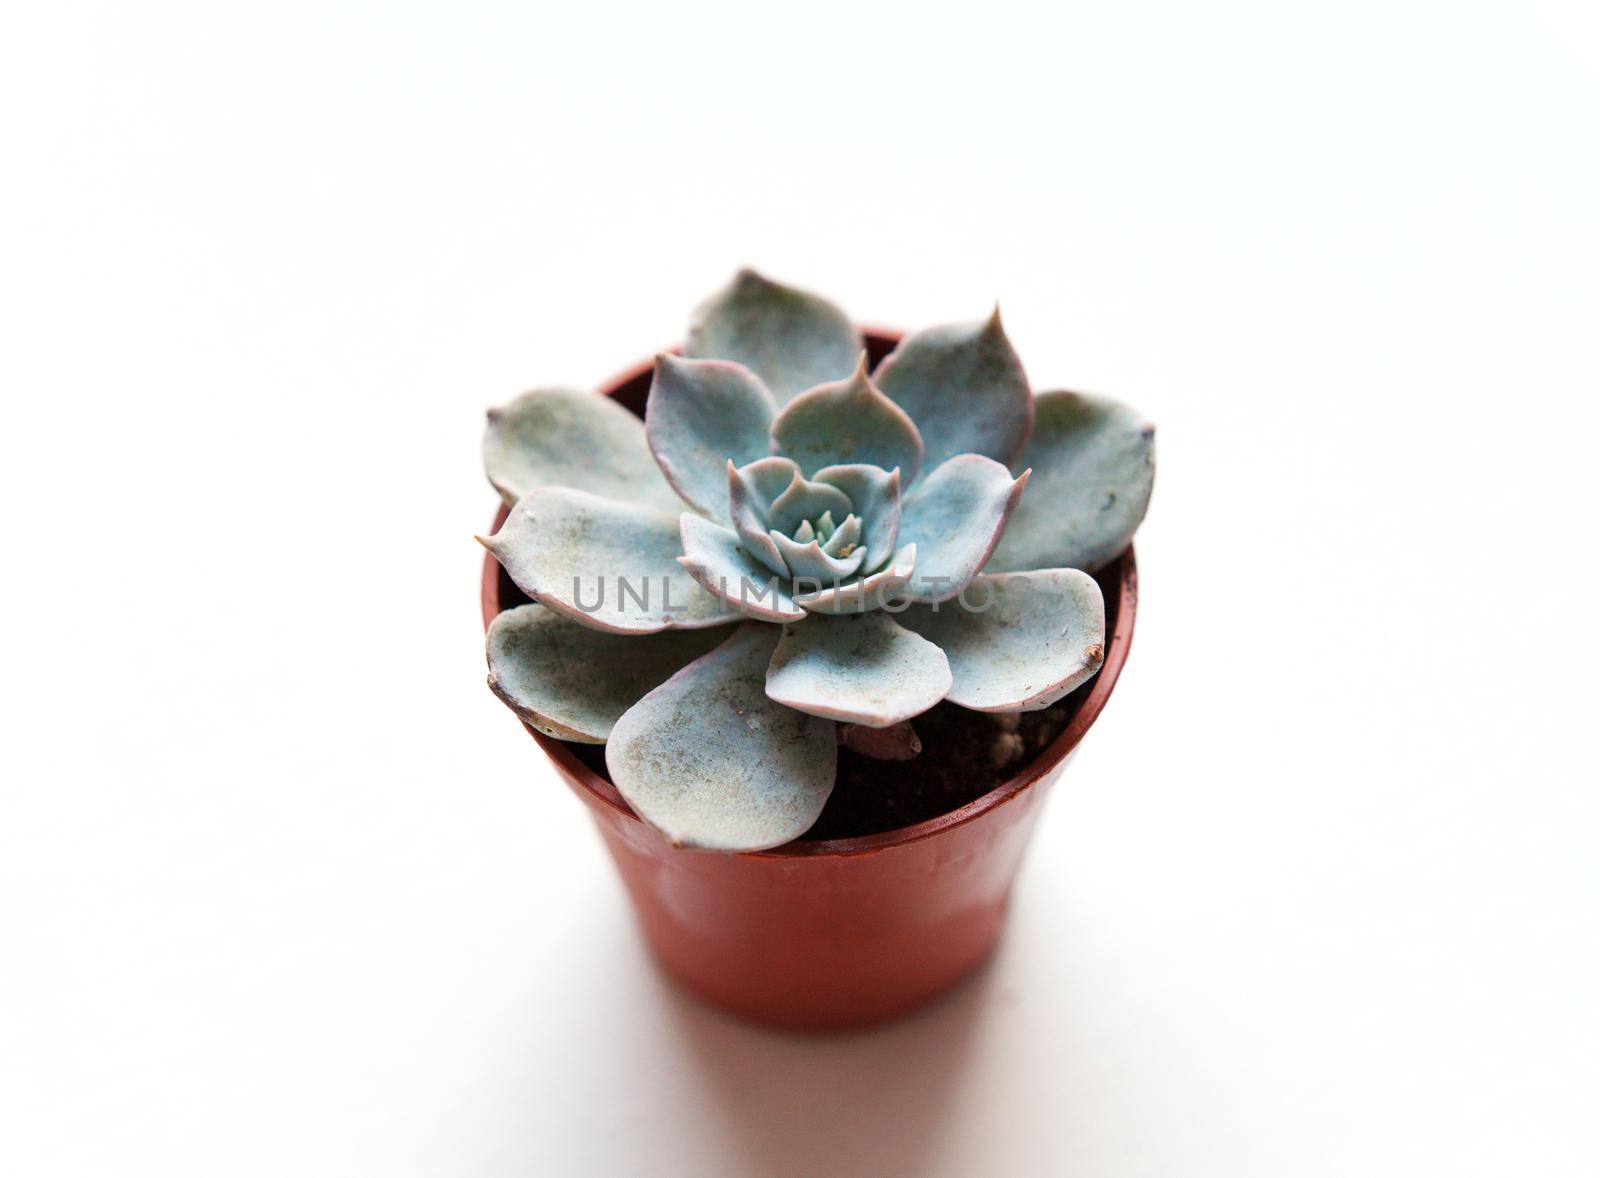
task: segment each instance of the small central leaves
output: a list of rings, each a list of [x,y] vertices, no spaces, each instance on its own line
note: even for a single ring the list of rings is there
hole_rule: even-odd
[[[847,557],[857,548],[863,525],[860,517],[852,512],[836,529],[832,529],[829,535],[823,538],[823,550],[830,555],[838,557]]]
[[[799,529],[802,524],[809,525],[814,536],[817,530],[815,521],[820,522],[825,516],[829,519],[842,518],[854,511],[854,506],[848,494],[836,487],[825,483],[810,481],[796,471],[788,487],[773,500],[767,511],[768,528],[799,539]]]

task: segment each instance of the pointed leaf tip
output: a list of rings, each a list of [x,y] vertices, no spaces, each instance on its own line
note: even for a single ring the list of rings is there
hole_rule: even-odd
[[[904,501],[900,539],[918,544],[918,566],[907,596],[914,600],[936,602],[951,599],[986,565],[1019,502],[1026,478],[1013,479],[1009,471],[996,461],[976,454],[962,454],[948,460],[930,473]]]
[[[540,487],[519,501],[493,539],[492,552],[514,582],[531,598],[582,625],[620,633],[648,633],[669,629],[707,627],[731,620],[736,616],[680,569],[675,559],[683,552],[676,517],[643,509],[638,504],[610,500],[567,487]]]
[[[535,389],[487,412],[482,452],[486,474],[508,506],[540,486],[562,486],[666,510],[677,510],[680,503],[652,457],[640,419],[616,402],[595,392],[561,388]]]
[[[816,472],[830,466],[864,464],[886,470],[898,467],[911,471],[914,477],[922,462],[923,442],[910,415],[880,391],[862,366],[845,379],[816,385],[792,399],[772,424],[772,439],[775,450],[795,460],[803,471]]]
[[[786,590],[787,576],[780,578],[768,567],[754,559],[740,543],[740,535],[701,517],[685,513],[680,517],[679,531],[682,554],[677,560],[704,590],[722,602],[726,609],[765,621],[790,621],[805,618],[805,613]]]
[[[906,336],[878,368],[875,381],[883,393],[911,415],[923,437],[925,469],[931,470],[951,457],[972,452],[1008,464],[1020,455],[1031,432],[1034,412],[1033,398],[1020,361],[1003,330],[997,306],[986,320],[935,327]]]
[[[844,464],[827,467],[817,472],[816,481],[837,487],[849,497],[862,526],[862,541],[868,548],[868,554],[862,568],[863,572],[870,573],[879,568],[895,551],[901,518],[901,494],[900,469],[897,465],[886,474],[881,467],[863,464]]]
[[[757,376],[737,363],[724,360],[682,358],[663,353],[658,358],[646,405],[645,435],[656,460],[670,485],[685,502],[702,513],[724,521],[730,510],[727,460],[741,466],[771,453],[770,430],[776,408],[770,393]]]
[[[781,405],[805,389],[846,376],[861,347],[860,336],[839,308],[816,295],[772,281],[747,267],[736,274],[730,284],[699,307],[693,317],[685,350],[687,357],[727,359],[743,365],[760,377]]]

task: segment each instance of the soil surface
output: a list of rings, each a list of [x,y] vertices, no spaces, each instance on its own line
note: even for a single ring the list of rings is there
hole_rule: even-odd
[[[1063,731],[1089,687],[1085,685],[1052,707],[1035,713],[1001,715],[975,712],[943,703],[912,721],[923,747],[919,755],[907,761],[878,761],[845,748],[839,750],[837,783],[820,817],[803,840],[837,839],[880,833],[922,822],[966,805],[1013,777]],[[609,781],[603,746],[568,744],[586,766]]]
[[[833,839],[880,833],[928,820],[970,803],[1011,778],[1062,732],[1077,706],[1082,689],[1049,709],[1034,713],[1003,715],[976,712],[943,703],[912,721],[923,747],[919,755],[905,761],[880,761],[841,747],[835,788],[819,818],[804,839]]]

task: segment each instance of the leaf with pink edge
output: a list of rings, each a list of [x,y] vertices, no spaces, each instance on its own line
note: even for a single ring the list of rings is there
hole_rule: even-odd
[[[954,681],[947,698],[964,707],[982,711],[1034,711],[1051,705],[1093,676],[1104,662],[1105,612],[1100,586],[1088,574],[1072,569],[1050,569],[1031,572],[982,576],[971,582],[962,598],[937,605],[913,605],[897,616],[900,624],[937,644],[947,656]]]
[[[1127,547],[1147,510],[1154,482],[1154,425],[1131,408],[1108,398],[1058,391],[1041,394],[1037,400],[1038,415],[1033,438],[1020,464],[1033,467],[1031,487],[1010,522],[989,566],[992,571],[1024,571],[1038,568],[1067,567],[1097,572]]]
[[[683,553],[677,560],[702,588],[723,602],[726,608],[756,619],[772,622],[796,621],[806,616],[790,594],[788,574],[779,577],[751,557],[735,533],[702,517],[683,512],[679,522],[680,540]]]
[[[704,589],[677,562],[680,549],[678,517],[650,511],[569,488],[547,486],[536,488],[512,507],[502,527],[491,537],[479,538],[523,591],[536,601],[580,624],[613,632],[643,634],[671,628],[696,628],[728,622],[734,614]]]
[[[509,506],[539,485],[564,486],[665,511],[681,511],[681,501],[665,480],[650,451],[642,422],[620,404],[597,393],[562,389],[542,389],[526,393],[502,407],[489,410],[483,446],[484,466],[489,479]]]
[[[831,586],[810,592],[797,594],[794,599],[797,605],[808,611],[823,614],[848,614],[863,613],[882,608],[888,603],[897,601],[912,578],[916,564],[916,545],[910,544],[900,549],[891,561],[878,571],[838,586]]]
[[[899,467],[907,479],[914,478],[921,465],[923,445],[911,418],[873,385],[866,372],[864,352],[859,365],[849,379],[816,386],[793,398],[778,415],[771,429],[774,450],[795,460],[803,471],[814,472],[833,466],[862,463],[890,470]]]
[[[957,454],[976,453],[1009,465],[1021,453],[1028,440],[1033,423],[1033,400],[1020,360],[1004,332],[997,309],[987,321],[935,327],[907,336],[879,367],[874,378],[883,393],[909,414],[923,437],[926,465],[930,470]]]
[[[674,843],[689,847],[738,851],[767,849],[796,839],[814,824],[835,784],[838,743],[833,722],[785,707],[766,695],[764,678],[780,633],[776,627],[747,622],[722,644],[645,695],[616,722],[606,747],[606,763],[614,784],[637,813]]]
[[[538,604],[526,604],[500,613],[489,626],[486,642],[489,687],[523,720],[550,737],[588,743],[604,743],[616,720],[646,693],[729,636],[723,629],[673,630],[641,635],[609,633],[575,623]],[[595,674],[596,667],[605,668],[606,674]]]
[[[854,512],[861,520],[867,554],[862,567],[869,572],[877,569],[895,550],[901,519],[901,476],[898,468],[887,470],[876,466],[858,463],[829,466],[817,472],[813,481],[836,487],[850,498]]]
[[[955,596],[985,565],[1001,536],[1028,479],[1027,473],[1014,481],[1005,466],[973,453],[948,459],[925,478],[903,502],[900,538],[917,545],[917,569],[905,592],[911,600],[940,601]]]
[[[849,373],[861,348],[860,336],[842,312],[826,299],[768,280],[748,268],[695,312],[685,352],[689,357],[728,360],[744,365],[761,378],[781,405],[804,390],[827,381],[841,379]]]
[[[656,358],[655,371],[646,406],[645,426],[648,443],[667,480],[685,502],[701,513],[725,521],[729,513],[729,496],[726,463],[742,466],[771,453],[770,429],[777,409],[769,391],[746,369],[730,362],[686,359],[663,353]]]
[[[913,717],[937,704],[951,687],[951,673],[943,651],[880,611],[854,615],[818,616],[801,625],[786,626],[767,675],[766,694],[781,703],[812,715],[881,728]]]

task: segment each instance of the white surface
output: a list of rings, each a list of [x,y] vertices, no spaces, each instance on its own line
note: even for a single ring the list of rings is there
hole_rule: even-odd
[[[844,5],[339,5],[13,4],[0,27],[6,757],[0,863],[0,1171],[10,1175],[1202,1175],[1591,1175],[1600,1170],[1594,661],[1596,395],[1600,390],[1600,36],[1591,6],[1494,4]],[[1160,422],[1160,478],[1139,547],[1144,592],[1134,653],[1117,695],[1045,812],[1002,955],[982,979],[919,1017],[856,1039],[792,1040],[737,1025],[675,996],[651,973],[600,845],[521,729],[483,687],[474,532],[493,509],[476,457],[482,408],[535,383],[594,382],[679,335],[688,308],[744,261],[836,295],[862,320],[912,326],[982,314],[997,295],[1034,379],[1119,394]]]

